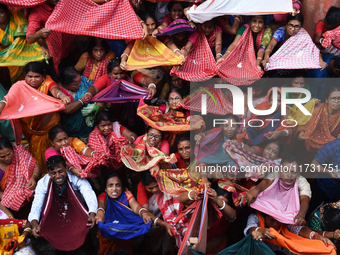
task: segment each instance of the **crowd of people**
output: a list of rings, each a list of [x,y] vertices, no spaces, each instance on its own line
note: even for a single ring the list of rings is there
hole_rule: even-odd
[[[74,7],[67,10],[68,19],[108,6],[109,13],[98,13],[96,26],[88,25],[88,32],[54,30],[70,3],[66,0],[25,0],[19,6],[16,1],[7,0],[0,3],[0,218],[1,254],[151,254],[158,255],[187,254],[189,248],[194,254],[336,254],[340,247],[340,148],[340,87],[337,83],[340,73],[340,7],[330,7],[323,20],[319,21],[312,36],[304,29],[303,4],[298,0],[292,0],[293,13],[258,15],[223,15],[200,24],[187,14],[196,9],[192,1],[147,2],[120,0],[73,0]],[[131,25],[131,32],[123,30],[115,31],[117,40],[99,36],[101,18],[123,6],[131,16],[119,21]],[[244,114],[234,115],[233,102],[238,99],[227,89],[213,88],[217,84],[231,83],[241,89],[245,100]],[[281,105],[281,98],[304,100],[303,106],[311,114],[307,116],[297,104]],[[202,94],[208,95],[206,115],[201,115]],[[272,112],[266,115],[255,114],[253,109]],[[219,119],[223,123],[215,127],[213,119]],[[41,243],[52,248],[52,253],[47,252]],[[77,8],[80,2],[86,3],[85,8]],[[292,88],[288,94],[282,88]],[[304,88],[311,96],[301,93]]]

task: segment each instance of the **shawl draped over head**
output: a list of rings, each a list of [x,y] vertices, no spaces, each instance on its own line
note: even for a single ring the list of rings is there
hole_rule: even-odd
[[[65,184],[65,190],[63,190],[62,195],[58,195],[56,184],[50,179],[48,186],[42,213],[40,225],[41,227],[41,236],[45,238],[54,248],[61,250],[70,251],[79,248],[84,242],[89,229],[87,226],[88,218],[88,212],[77,196],[68,179]]]
[[[158,66],[172,66],[181,64],[184,60],[173,52],[168,48],[160,41],[152,36],[148,36],[143,40],[139,40],[141,39],[136,40],[132,49],[129,57],[127,61],[127,65],[126,67],[128,71],[133,70],[146,68],[150,68]]]
[[[28,151],[21,145],[17,146],[13,146],[13,155],[7,179],[7,184],[2,197],[1,204],[15,211],[19,211],[20,208],[23,202],[33,196],[33,192],[27,187],[30,179],[33,173],[33,171],[36,161]]]
[[[77,154],[75,150],[70,146],[66,146],[68,147],[62,147],[60,150],[61,154],[67,162],[69,162],[74,168],[82,170],[80,174],[82,179],[91,178],[95,178],[99,176],[101,172],[100,166],[101,164],[105,164],[104,157],[102,153],[95,153],[93,156],[97,158],[93,158]]]
[[[176,74],[178,77],[187,81],[204,81],[209,79],[215,76],[216,72],[216,63],[205,35],[201,31],[195,43],[192,48],[188,54],[186,60],[180,68],[173,67],[170,73],[170,75]]]
[[[217,67],[217,74],[222,78],[231,83],[235,85],[248,85],[256,81],[261,78],[264,72],[259,70],[256,65],[256,56],[253,39],[252,31],[248,25],[237,45],[230,54],[226,57],[224,61],[220,63]],[[259,48],[264,30],[263,28],[257,36],[256,40],[257,48]]]
[[[157,36],[173,35],[178,33],[185,32],[193,32],[195,29],[191,27],[187,21],[183,19],[176,19],[176,20],[170,23],[169,26],[158,33]]]
[[[329,242],[327,248],[323,241],[317,240],[312,240],[304,238],[293,233],[289,231],[285,224],[281,224],[281,228],[277,231],[272,228],[269,228],[271,234],[277,238],[275,239],[266,239],[266,241],[275,245],[286,248],[291,252],[295,254],[322,255],[330,254],[332,255],[336,255],[335,249]],[[265,228],[265,221],[263,217],[260,213],[256,213],[259,219],[259,227]]]
[[[237,135],[238,138],[244,138],[250,141],[252,145],[257,145],[264,141],[266,137],[270,136],[273,131],[279,131],[289,129],[288,125],[293,125],[296,123],[292,121],[286,121],[284,127],[281,122],[286,118],[281,115],[281,108],[269,115],[259,116],[252,113],[251,119],[259,119],[262,121],[253,121],[252,124],[253,126],[262,124],[263,121],[263,126],[257,127],[251,127],[251,126],[247,128],[246,132]],[[256,107],[257,110],[269,110],[272,106],[270,103],[270,96],[274,88],[271,88],[267,94],[267,100]],[[277,88],[279,98],[279,92],[281,95],[281,89]],[[281,121],[270,121],[274,119],[278,119]]]
[[[179,110],[173,110],[171,109],[167,112],[163,114],[159,112],[159,106],[150,106],[144,103],[144,99],[141,99],[140,104],[137,110],[137,115],[141,117],[147,125],[159,130],[164,131],[179,131],[184,132],[196,130],[205,130],[205,123],[201,115],[193,115],[188,118],[185,113]]]
[[[271,160],[262,156],[257,155],[246,150],[240,146],[232,143],[229,139],[223,145],[223,147],[228,154],[235,160],[240,168],[245,171],[245,177],[250,178],[254,180],[261,179],[271,170],[279,169],[281,159]]]
[[[129,207],[129,203],[126,196],[125,192],[122,192],[121,196],[116,200],[111,198],[106,195],[106,199],[105,222],[98,222],[98,228],[102,236],[107,238],[116,240],[121,239],[127,240],[144,234],[150,231],[151,224],[151,220],[145,225],[143,218],[133,212]]]
[[[100,77],[106,74],[107,74],[107,72],[108,58],[106,54],[103,59],[99,62],[95,73],[93,79],[94,82]],[[88,54],[88,56],[87,60],[83,74],[83,76],[90,79],[90,75],[93,69],[93,58],[92,54]]]
[[[304,131],[303,138],[305,138],[305,144],[307,151],[317,150],[323,147],[327,143],[336,139],[340,131],[340,111],[337,112],[329,118],[328,110],[328,106],[325,102],[324,104],[320,104],[320,107],[314,111],[310,120],[306,125],[300,127],[299,130]]]
[[[314,43],[307,31],[302,27],[299,32],[295,35],[290,37],[270,58],[265,71],[273,70],[278,69],[319,69],[321,68],[319,60],[320,51]]]
[[[255,202],[250,205],[251,207],[255,209],[271,216],[280,222],[288,224],[295,224],[294,218],[300,210],[300,203],[298,187],[297,180],[293,185],[289,186],[285,185],[280,178],[276,178],[270,186],[265,190],[259,194]]]
[[[113,167],[115,169],[119,169],[123,164],[121,160],[120,153],[122,146],[128,144],[128,139],[124,136],[120,134],[120,126],[117,122],[113,122],[113,130],[110,131],[106,140],[97,127],[90,133],[89,137],[89,141],[88,145],[95,151],[104,153],[105,157],[109,157],[109,161],[105,161],[105,165]]]
[[[138,172],[148,170],[156,165],[162,160],[171,164],[176,162],[177,160],[174,153],[169,156],[165,156],[163,152],[158,149],[154,147],[149,146],[146,140],[146,135],[143,137],[134,148],[131,147],[121,150],[121,157],[122,161],[127,168],[134,170]]]

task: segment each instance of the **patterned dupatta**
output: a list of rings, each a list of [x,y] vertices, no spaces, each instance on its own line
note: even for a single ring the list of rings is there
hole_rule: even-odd
[[[91,75],[94,66],[93,62],[93,58],[92,54],[89,54],[88,57],[83,74],[83,76],[87,77],[88,78],[94,82],[100,77],[103,75],[107,74],[107,70],[108,60],[107,56],[105,54],[105,57],[99,62],[94,75],[93,79],[90,78],[90,73]]]

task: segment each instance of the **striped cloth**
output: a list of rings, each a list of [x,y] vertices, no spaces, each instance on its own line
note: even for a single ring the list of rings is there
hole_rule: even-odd
[[[128,0],[112,0],[106,3],[99,5],[90,0],[60,0],[46,23],[45,28],[55,31],[77,35],[84,35],[109,39],[138,39],[142,37],[142,28],[138,19]]]
[[[143,40],[136,40],[132,49],[129,57],[127,61],[127,67],[126,67],[129,71],[138,69],[149,68],[157,66],[169,66],[178,65],[185,61],[174,53],[160,41],[152,36],[148,36]]]
[[[7,179],[7,184],[3,194],[1,202],[4,206],[18,212],[25,199],[26,200],[33,196],[33,191],[27,188],[30,179],[33,173],[33,171],[36,161],[23,145],[19,145],[17,146],[13,146],[13,155],[12,160]]]
[[[30,8],[42,4],[47,1],[45,0],[0,0],[0,3],[3,4],[14,7],[25,8]]]
[[[340,49],[340,26],[332,30],[328,31],[323,34],[324,39],[322,42],[322,47],[327,48],[328,48],[332,45],[339,49]]]
[[[197,81],[204,81],[209,79],[215,76],[216,72],[216,63],[212,53],[205,35],[202,33],[200,33],[195,44],[193,46],[188,55],[186,60],[181,67],[177,71],[177,67],[173,67],[169,75],[176,74],[180,78],[185,80],[194,82]]]
[[[319,59],[320,51],[315,45],[307,31],[302,27],[299,32],[295,35],[289,38],[270,58],[269,63],[265,69],[266,71],[278,69],[320,69]]]
[[[256,65],[256,55],[255,53],[252,32],[249,26],[244,32],[239,42],[230,54],[226,57],[224,61],[220,63],[217,67],[217,74],[222,78],[234,85],[248,85],[253,83],[261,78],[264,73],[263,71],[259,71]],[[257,36],[257,41],[259,41],[263,34],[264,28]]]

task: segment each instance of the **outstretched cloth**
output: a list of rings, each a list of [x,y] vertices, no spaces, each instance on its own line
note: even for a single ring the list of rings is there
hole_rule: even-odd
[[[163,152],[158,149],[154,147],[149,146],[146,140],[146,135],[137,143],[134,149],[130,147],[121,150],[121,157],[124,164],[127,168],[134,170],[138,172],[148,170],[156,165],[162,160],[171,164],[176,162],[177,160],[174,153],[169,156],[165,156]]]
[[[145,89],[141,87],[124,80],[115,80],[111,78],[111,85],[107,87],[101,91],[92,98],[91,102],[99,102],[114,103],[118,103],[135,102],[148,95],[148,91]]]
[[[272,228],[269,228],[271,234],[277,238],[275,239],[266,239],[266,241],[275,245],[286,248],[290,251],[295,254],[305,255],[327,255],[325,254],[337,255],[334,246],[329,243],[327,248],[323,241],[317,240],[312,240],[304,238],[293,233],[289,231],[285,224],[281,224],[281,228],[277,231]],[[257,214],[259,221],[259,227],[266,228],[264,218],[258,212]]]
[[[256,64],[256,56],[253,39],[252,31],[248,25],[237,45],[230,54],[226,57],[224,61],[220,63],[217,67],[217,74],[222,78],[234,85],[248,85],[260,79],[264,73],[263,71],[259,71]],[[264,30],[264,29],[257,35],[256,42],[257,48],[259,48]]]
[[[1,201],[2,205],[15,211],[18,211],[25,200],[29,200],[29,198],[33,197],[33,191],[28,188],[28,184],[33,172],[36,161],[32,156],[27,150],[26,148],[21,145],[13,146],[13,155],[11,164],[9,170],[6,187],[2,196],[2,200]]]
[[[291,114],[288,117],[288,118],[296,121],[298,126],[304,125],[308,123],[312,116],[313,115],[305,115],[295,104],[294,106],[289,108]],[[311,100],[307,102],[304,106],[307,110],[309,112],[312,114],[313,114],[315,108],[316,102],[320,101],[317,99],[311,99]]]
[[[113,125],[113,130],[109,131],[109,133],[106,140],[99,130],[97,126],[94,129],[90,134],[89,137],[88,145],[94,150],[105,154],[105,158],[109,157],[109,160],[106,160],[104,165],[109,167],[113,167],[115,169],[119,169],[123,164],[121,160],[120,153],[122,146],[128,144],[128,139],[124,136],[120,134],[120,125],[115,121]]]
[[[276,178],[273,182],[267,189],[262,192],[258,194],[256,201],[249,206],[259,211],[271,216],[277,220],[282,223],[289,224],[295,224],[294,219],[300,210],[300,202],[299,195],[297,179],[294,184],[290,186],[285,185],[280,178]]]
[[[87,225],[88,217],[88,212],[77,196],[68,179],[64,185],[61,196],[55,183],[50,179],[48,186],[42,213],[41,222],[40,221],[41,230],[40,234],[44,238],[55,248],[59,250],[69,251],[77,249],[84,243],[86,236],[90,229]]]
[[[125,192],[122,192],[121,196],[116,200],[111,198],[106,195],[106,201],[105,222],[98,222],[98,228],[102,236],[106,238],[111,239],[117,240],[122,239],[127,240],[144,234],[150,231],[151,224],[151,220],[145,225],[143,218],[138,215],[131,210],[126,196]]]
[[[68,147],[62,147],[60,150],[61,154],[67,162],[68,162],[76,169],[80,169],[81,171],[80,175],[82,179],[91,178],[95,178],[99,176],[101,172],[100,165],[105,163],[104,159],[104,155],[101,153],[96,153],[93,155],[99,158],[92,158],[77,154],[75,150],[70,146],[66,146]]]
[[[164,131],[172,131],[183,132],[196,130],[205,129],[205,123],[201,115],[195,115],[188,117],[182,111],[170,110],[166,113],[159,113],[159,106],[150,106],[144,103],[144,99],[141,99],[140,104],[137,110],[137,115],[141,117],[147,125],[159,130]]]
[[[275,255],[275,254],[263,241],[255,240],[253,238],[251,234],[249,234],[244,238],[240,241],[229,247],[215,254],[216,255],[260,255],[258,254],[265,255]],[[204,255],[206,254],[196,250],[193,250],[191,245],[189,248],[194,255]]]
[[[232,193],[232,197],[234,205],[237,207],[244,207],[246,204],[246,194],[248,190],[240,185],[229,180],[225,178],[222,179],[218,181],[218,186],[223,189],[227,191]]]
[[[222,89],[216,89],[216,91],[213,87],[209,86],[207,86],[203,88],[202,87],[198,89],[202,90],[188,101],[185,104],[183,108],[189,110],[199,112],[201,112],[202,108],[202,94],[208,94],[206,103],[207,109],[207,113],[215,114],[218,115],[222,115],[222,116],[233,112],[232,107],[233,107],[231,103],[227,98],[223,92]]]
[[[157,35],[158,36],[172,35],[183,32],[192,32],[196,29],[190,26],[187,20],[181,19],[177,19],[170,23],[170,24],[168,27],[160,31]]]
[[[28,85],[25,81],[19,81],[12,85],[8,93],[4,98],[6,99],[7,103],[0,116],[0,120],[9,120],[41,115],[49,113],[54,112],[60,111],[65,109],[65,105],[59,100],[47,95],[42,93]]]
[[[187,58],[183,65],[178,68],[177,67],[173,67],[170,73],[170,75],[176,74],[178,77],[187,81],[204,81],[210,79],[216,75],[216,63],[213,55],[205,35],[201,32],[200,32],[196,42],[193,46],[189,53],[188,52]]]
[[[302,27],[299,32],[295,35],[290,37],[270,58],[268,63],[265,69],[266,71],[278,69],[320,69],[321,67],[319,61],[320,50],[316,46],[307,31]]]
[[[36,6],[37,6],[46,2],[46,0],[0,0],[0,3],[3,4],[13,7],[24,8],[30,8]]]
[[[280,165],[281,159],[270,160],[270,159],[255,154],[246,150],[240,146],[232,143],[228,139],[223,145],[224,150],[236,161],[240,169],[245,170],[245,177],[257,180],[258,179],[262,179],[270,171],[274,170],[278,170]]]
[[[160,41],[156,38],[152,36],[148,36],[143,40],[139,40],[141,39],[136,40],[129,56],[127,63],[126,69],[130,71],[131,70],[141,69],[146,68],[151,68],[157,66],[172,66],[181,64],[184,60],[173,52]]]
[[[322,35],[324,38],[321,45],[325,48],[329,48],[332,45],[336,47],[338,49],[340,49],[340,26],[332,30],[326,32]]]

